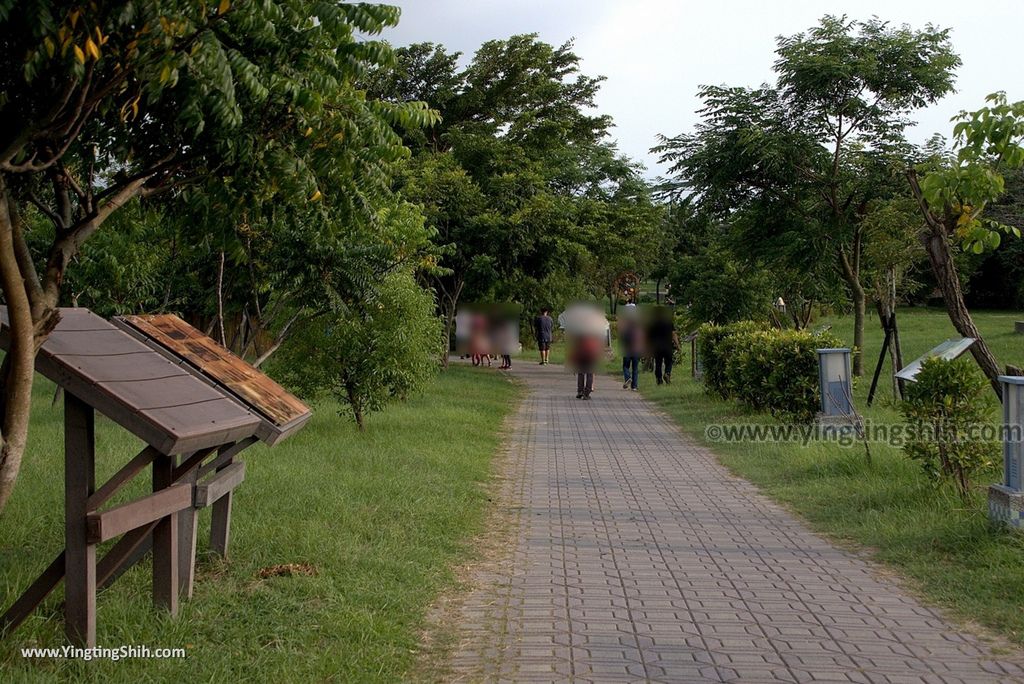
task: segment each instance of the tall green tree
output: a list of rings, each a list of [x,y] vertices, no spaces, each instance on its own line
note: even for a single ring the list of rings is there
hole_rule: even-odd
[[[920,236],[952,323],[963,336],[976,338],[970,350],[998,396],[1002,395],[999,365],[973,321],[965,301],[955,257],[958,248],[978,254],[999,247],[1003,234],[1020,238],[1020,227],[1002,223],[996,215],[988,215],[985,210],[1005,193],[1005,171],[1024,167],[1024,101],[1008,102],[1004,93],[994,93],[987,98],[988,105],[974,112],[962,112],[956,119],[954,130],[954,153],[950,155],[934,154],[930,160],[907,172],[907,178],[926,224]]]
[[[430,293],[419,286],[408,270],[399,270],[384,277],[368,296],[342,303],[320,316],[305,320],[297,326],[297,333],[284,345],[282,355],[274,361],[282,371],[285,382],[306,396],[313,397],[326,392],[348,407],[360,430],[364,429],[367,416],[395,400],[404,399],[420,390],[428,378],[438,370],[437,353],[441,343],[441,322],[435,315],[435,302]]]
[[[872,201],[878,198],[878,185],[869,179],[883,174],[889,157],[907,154],[903,136],[910,112],[934,102],[953,89],[953,72],[960,63],[949,42],[947,29],[896,27],[878,19],[861,22],[827,15],[811,30],[777,40],[776,83],[758,88],[703,87],[704,119],[695,132],[665,139],[655,148],[669,164],[680,186],[699,194],[704,202],[726,213],[756,203],[768,204],[776,212],[799,216],[804,229],[829,251],[846,285],[854,313],[854,346],[862,350],[867,297],[862,276],[864,237],[861,222]],[[864,370],[859,353],[853,362],[856,375]]]
[[[357,39],[357,33],[374,34],[398,21],[398,9],[378,5],[298,0],[205,3],[188,0],[138,0],[97,3],[60,3],[50,0],[0,1],[0,28],[4,36],[0,64],[0,281],[9,316],[9,354],[5,357],[0,468],[0,508],[7,502],[18,471],[27,437],[34,354],[56,324],[65,274],[83,244],[128,203],[164,194],[230,217],[243,196],[252,207],[316,203],[331,197],[342,210],[365,213],[376,197],[389,190],[388,166],[408,154],[390,125],[398,121],[410,128],[433,118],[425,106],[371,101],[353,83],[371,64],[388,64],[391,50],[381,43]],[[52,240],[39,252],[26,234],[27,214],[37,211],[53,224]]]
[[[595,112],[595,98],[602,79],[583,74],[571,44],[554,47],[529,34],[483,43],[466,68],[459,69],[459,55],[431,43],[398,49],[398,67],[368,74],[367,90],[388,100],[417,99],[440,111],[441,121],[421,131],[398,129],[415,153],[398,188],[404,197],[423,206],[430,225],[437,231],[443,269],[433,280],[449,330],[459,301],[479,299],[516,300],[528,310],[588,291],[600,296],[606,289],[604,268],[634,268],[652,252],[644,247],[648,234],[659,220],[637,166],[622,157],[608,140],[610,118]]]

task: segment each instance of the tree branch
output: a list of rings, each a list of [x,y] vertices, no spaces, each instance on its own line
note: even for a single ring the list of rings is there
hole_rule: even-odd
[[[66,228],[58,215],[54,212],[41,201],[38,198],[34,193],[30,192],[27,195],[27,200],[49,219],[51,220],[58,234]]]
[[[21,272],[32,315],[33,321],[40,321],[44,316],[45,309],[43,291],[31,252],[25,239],[22,218],[16,203],[8,200],[14,251],[18,266]]]

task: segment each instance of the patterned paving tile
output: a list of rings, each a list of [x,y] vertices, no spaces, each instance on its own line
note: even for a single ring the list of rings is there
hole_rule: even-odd
[[[528,384],[529,394],[516,417],[510,444],[510,475],[502,503],[515,520],[516,547],[498,571],[476,577],[478,587],[462,608],[462,639],[450,665],[462,681],[691,682],[1024,682],[1024,658],[1017,652],[996,654],[970,634],[963,633],[874,571],[869,563],[829,544],[746,482],[729,474],[708,450],[692,442],[637,394],[622,391],[611,378],[599,378],[591,402],[574,399],[575,380],[561,368],[519,364],[514,372]]]

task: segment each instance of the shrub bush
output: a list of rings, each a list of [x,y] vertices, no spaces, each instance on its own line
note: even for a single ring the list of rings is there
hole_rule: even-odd
[[[726,386],[725,361],[727,349],[723,348],[723,343],[732,336],[761,329],[762,325],[749,321],[742,321],[731,324],[721,325],[708,323],[701,326],[698,331],[698,353],[702,364],[703,380],[705,387],[709,392],[717,394],[724,398],[730,396]]]
[[[274,366],[283,382],[308,399],[328,392],[348,405],[359,428],[363,430],[367,414],[383,409],[390,401],[401,400],[418,391],[438,369],[437,357],[443,343],[441,322],[435,315],[434,295],[419,286],[411,273],[398,272],[388,276],[375,288],[364,293],[365,299],[311,320],[300,326],[279,353]]]
[[[901,411],[908,424],[910,439],[902,448],[908,456],[919,461],[927,476],[937,482],[952,482],[961,496],[967,499],[970,489],[970,476],[976,471],[989,465],[999,454],[999,444],[983,441],[977,427],[990,421],[989,407],[985,400],[987,383],[978,371],[965,361],[949,361],[938,358],[924,360],[915,382],[907,384],[906,400],[901,405]]]
[[[819,407],[818,366],[816,348],[840,346],[839,339],[827,334],[815,335],[807,331],[779,330],[748,321],[724,326],[705,326],[701,328],[700,346],[704,371],[704,380],[708,390],[726,398],[733,398],[758,410],[801,421],[812,420]]]

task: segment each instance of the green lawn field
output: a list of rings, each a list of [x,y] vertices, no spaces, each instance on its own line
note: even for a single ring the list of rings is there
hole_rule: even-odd
[[[152,609],[148,560],[144,561],[98,597],[98,646],[186,647],[186,659],[105,661],[25,660],[20,653],[21,647],[64,645],[60,588],[28,621],[0,644],[0,681],[316,681],[391,682],[402,679],[414,662],[426,612],[437,594],[455,583],[452,567],[473,553],[468,543],[484,521],[492,459],[499,448],[503,418],[516,406],[519,387],[497,372],[455,366],[432,382],[424,394],[369,417],[366,433],[360,433],[334,403],[317,404],[314,417],[302,432],[272,449],[257,445],[243,454],[248,476],[235,495],[230,560],[224,564],[206,553],[209,513],[202,515],[196,593],[174,620]],[[0,520],[0,599],[7,607],[63,547],[62,411],[50,406],[54,385],[41,380],[36,387],[31,441],[16,492]],[[98,420],[97,477],[102,481],[139,449],[139,442],[106,420]],[[262,569],[290,563],[307,565],[310,574],[262,578]],[[144,472],[128,495],[143,493],[149,477]]]

